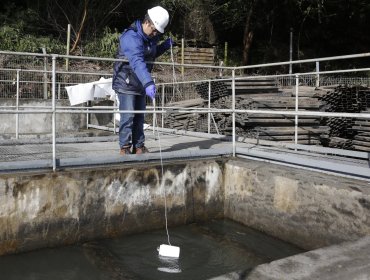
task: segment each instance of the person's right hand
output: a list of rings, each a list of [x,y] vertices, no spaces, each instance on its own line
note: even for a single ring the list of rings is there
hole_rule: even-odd
[[[156,93],[156,88],[154,84],[152,84],[148,86],[145,89],[146,95],[151,98],[152,101],[155,97]]]

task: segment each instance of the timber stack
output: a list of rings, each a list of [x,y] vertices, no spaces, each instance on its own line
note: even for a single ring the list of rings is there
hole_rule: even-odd
[[[359,120],[352,118],[344,118],[334,117],[332,118],[324,118],[323,122],[330,127],[329,135],[325,135],[326,141],[323,141],[325,145],[335,148],[340,148],[364,151],[370,151],[370,144],[368,130],[369,120]],[[370,89],[362,86],[350,86],[340,85],[335,87],[329,88],[330,90],[324,94],[321,92],[314,96],[325,102],[325,111],[330,112],[341,112],[354,113],[367,112],[370,108]]]
[[[200,116],[198,113],[187,113],[175,112],[164,115],[164,126],[173,129],[182,129],[192,131],[194,132],[197,121]],[[169,104],[171,107],[187,109],[188,108],[202,108],[204,101],[201,97],[196,99],[194,99],[176,102]]]
[[[256,109],[269,110],[280,110],[295,111],[295,98],[291,91],[287,92],[281,91],[278,87],[274,79],[245,78],[235,80],[235,87],[236,109],[243,110],[252,110]],[[294,130],[295,120],[294,115],[268,114],[253,114],[241,113],[236,115],[236,129],[239,136],[251,137],[266,140],[289,142],[294,141],[295,129]],[[328,133],[328,127],[321,125],[321,118],[309,117],[303,116],[299,118],[298,136],[298,143],[305,144],[321,144],[320,138],[322,134]],[[214,101],[210,107],[220,109],[230,109],[232,100],[232,85],[231,81],[226,81],[227,95],[222,90],[222,93],[216,92],[216,96],[222,96]],[[232,118],[231,114],[217,113],[213,116],[221,134],[231,135],[232,131]],[[300,106],[299,110],[319,110],[324,104],[316,98],[312,98],[313,93],[310,93],[310,97],[301,97],[299,101]],[[199,86],[198,94],[203,96],[205,93],[201,91]],[[211,129],[212,133],[217,129]],[[209,87],[203,86],[204,90]],[[203,128],[198,126],[199,130]]]
[[[298,119],[298,144],[319,145],[336,148],[349,149],[361,151],[370,151],[370,120],[347,118],[306,116],[300,115]],[[300,86],[298,94],[299,98],[299,112],[308,111],[370,113],[370,89],[359,86],[340,86],[315,88]],[[236,109],[243,110],[295,111],[295,88],[281,89],[277,87],[275,80],[269,79],[236,79],[235,86]],[[293,142],[295,134],[295,116],[288,114],[277,114],[273,113],[268,114],[254,113],[236,113],[236,131],[238,136],[256,138],[266,140],[286,142]],[[207,107],[209,96],[209,84],[211,84],[211,108],[220,109],[232,109],[232,86],[231,81],[215,81],[199,84],[196,89],[200,99],[177,104],[181,107]],[[208,131],[207,114],[197,114],[171,114],[165,119],[169,127],[193,130],[204,132]],[[232,135],[232,117],[231,113],[217,112],[212,114],[211,132],[226,135]]]
[[[352,148],[355,150],[370,152],[370,120],[368,119],[366,120],[356,120],[354,123],[353,129],[357,132],[355,136],[352,144]],[[361,113],[365,113],[370,114],[370,105],[366,111],[362,111]],[[368,96],[370,100],[370,93],[368,93]]]

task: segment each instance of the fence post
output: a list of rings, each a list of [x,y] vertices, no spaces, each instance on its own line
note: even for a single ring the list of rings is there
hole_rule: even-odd
[[[162,100],[161,105],[162,103],[162,110],[161,110],[162,112],[165,104],[165,84],[162,84]],[[162,128],[164,128],[164,115],[163,113],[161,114]]]
[[[211,80],[209,80],[208,85],[208,133],[210,133],[211,115],[210,111],[211,107]]]
[[[297,73],[295,76],[296,81],[295,82],[295,117],[295,151],[297,150],[298,138],[298,106],[299,88],[299,76]]]
[[[184,51],[185,45],[184,38],[182,38],[181,41],[181,64],[184,64]],[[181,66],[181,73],[183,79],[184,77],[184,66]]]
[[[320,85],[320,76],[319,72],[320,70],[319,63],[317,60],[316,65],[316,87],[319,87]]]
[[[20,75],[20,71],[18,68],[17,73],[16,90],[16,111],[17,109],[16,117],[16,139],[19,139],[19,112],[18,114],[19,106],[19,88],[20,90],[19,83]]]
[[[44,47],[43,46],[42,51],[44,55],[44,68],[43,81],[43,85],[44,99],[47,99],[48,98],[47,87],[47,65],[46,48]]]
[[[68,57],[70,50],[70,38],[71,28],[71,24],[68,24],[67,29],[67,37],[66,50],[66,54]],[[69,59],[67,56],[66,61],[66,71],[70,70],[69,69]]]
[[[56,99],[56,71],[56,57],[54,54],[52,57],[52,159],[53,171],[57,170],[56,169]]]
[[[235,114],[235,69],[233,69],[232,72],[232,147],[233,145],[232,150],[233,157],[235,157],[236,153],[236,133]]]

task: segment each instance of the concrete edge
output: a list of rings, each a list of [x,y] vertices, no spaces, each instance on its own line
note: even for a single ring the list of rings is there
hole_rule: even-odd
[[[324,172],[329,172],[334,174],[354,177],[358,177],[361,179],[370,180],[370,163],[368,167],[358,166],[325,160],[323,159],[314,159],[302,156],[296,155],[290,155],[287,153],[275,153],[272,151],[267,152],[255,149],[241,148],[236,147],[236,152],[238,156],[248,156],[252,158],[273,161],[278,164],[282,163],[287,164],[294,165],[294,167],[310,168],[314,170]]]
[[[214,149],[198,150],[194,151],[190,150],[181,151],[143,154],[139,156],[135,155],[119,156],[121,155],[110,156],[88,157],[71,158],[57,159],[56,165],[58,170],[59,168],[80,167],[86,167],[119,164],[141,164],[150,162],[155,163],[171,160],[196,160],[213,157],[217,157],[230,156],[232,152],[232,147],[225,147],[215,150]],[[0,162],[0,173],[10,172],[39,170],[40,169],[48,169],[53,168],[52,159],[46,159],[44,160],[18,161],[14,162]]]
[[[338,280],[357,279],[370,279],[369,275],[370,271],[370,236],[366,236],[355,241],[345,242],[339,244],[321,248],[263,264],[251,269],[235,271],[208,279],[212,280],[270,280],[293,279],[297,280],[320,279],[334,279]]]

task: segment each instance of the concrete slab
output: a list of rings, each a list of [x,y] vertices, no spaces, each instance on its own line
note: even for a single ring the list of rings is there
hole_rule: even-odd
[[[244,277],[238,279],[259,280],[267,280],[294,279],[299,280],[310,279],[328,279],[343,280],[354,279],[363,280],[370,279],[370,237],[368,236],[354,242],[348,242],[332,246],[311,251],[269,263],[258,266],[254,270]],[[223,278],[226,279],[236,279],[234,278]]]
[[[102,164],[130,162],[152,160],[168,159],[172,160],[177,157],[183,158],[210,156],[219,156],[232,155],[232,145],[230,137],[200,133],[165,129],[159,133],[151,130],[146,130],[146,145],[150,151],[150,155],[140,156],[135,155],[124,157],[119,155],[118,135],[95,137],[93,129],[88,138],[80,136],[57,138],[56,149],[57,166],[95,165]],[[346,156],[339,156],[291,149],[291,145],[274,146],[266,144],[261,145],[240,139],[236,147],[236,156],[245,156],[263,160],[270,160],[283,164],[291,164],[295,167],[308,168],[320,168],[325,172],[337,172],[347,176],[355,176],[370,179],[370,165],[369,160],[366,156],[361,158]],[[6,140],[0,141],[0,171],[43,168],[49,169],[53,166],[52,159],[52,144],[50,138],[36,139]]]

